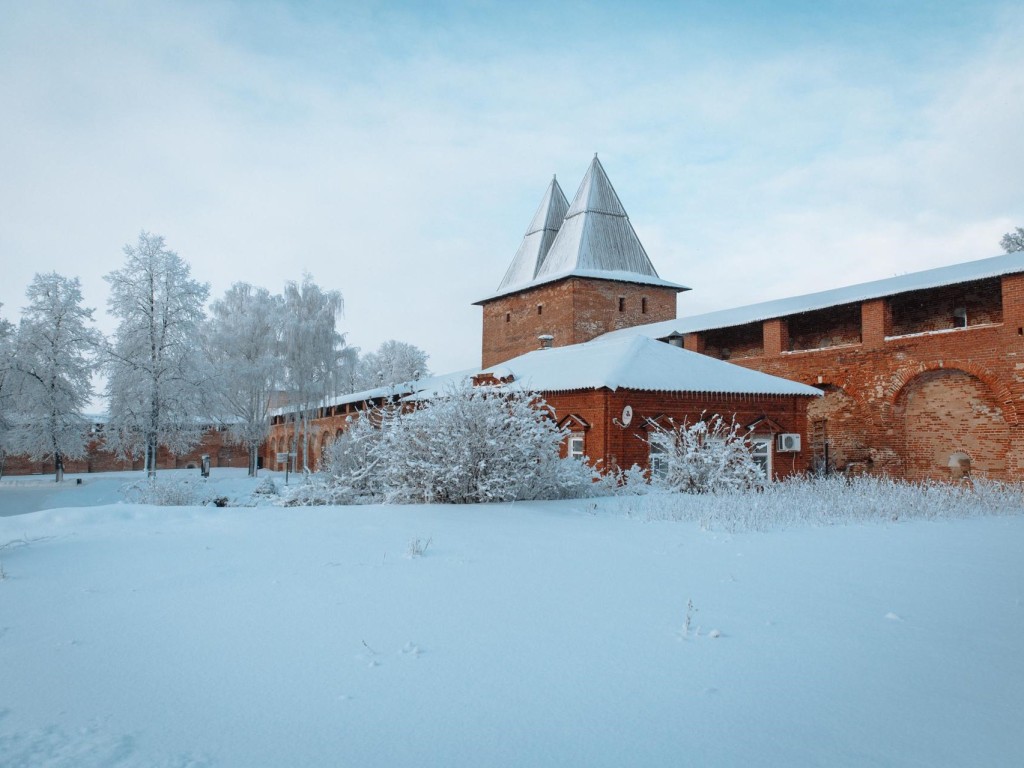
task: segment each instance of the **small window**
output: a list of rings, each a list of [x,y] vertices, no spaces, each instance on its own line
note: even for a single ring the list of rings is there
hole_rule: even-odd
[[[641,313],[646,314],[648,310],[648,301],[646,297],[641,297]]]
[[[668,466],[667,457],[663,448],[659,445],[649,443],[649,463],[651,479],[662,479],[666,478],[668,471]]]
[[[511,313],[509,312],[507,312],[505,316],[505,322],[508,323],[510,322],[511,317]]]
[[[618,297],[618,312],[624,312],[625,308],[625,297]]]
[[[770,438],[755,438],[750,441],[751,449],[751,456],[755,464],[757,464],[766,479],[771,479],[771,446],[772,442]]]
[[[568,454],[569,458],[578,459],[582,460],[584,457],[584,437],[581,435],[570,435],[568,442]]]
[[[542,315],[543,309],[543,305],[538,303],[537,308],[537,313],[538,315]]]

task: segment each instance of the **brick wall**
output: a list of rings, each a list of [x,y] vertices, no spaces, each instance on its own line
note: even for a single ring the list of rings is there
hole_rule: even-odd
[[[483,308],[482,367],[489,367],[539,348],[538,335],[549,334],[554,337],[553,346],[563,346],[588,341],[608,331],[676,318],[676,290],[614,281],[579,278],[569,278],[481,303]]]
[[[1024,442],[1018,412],[1024,399],[1024,274],[868,301],[860,305],[861,343],[806,351],[787,351],[786,342],[794,318],[780,318],[762,323],[765,354],[732,360],[738,364],[823,388],[827,395],[809,406],[808,420],[825,422],[832,461],[839,470],[883,472],[911,479],[951,477],[950,457],[961,452],[970,457],[972,473],[999,478],[1024,478]],[[953,306],[967,306],[968,327],[953,329]],[[690,334],[685,340],[686,347],[698,350],[704,342],[699,338],[708,334]],[[931,330],[899,333],[922,328]]]
[[[627,468],[635,464],[648,467],[647,421],[667,417],[678,423],[693,422],[705,415],[720,415],[728,420],[734,418],[743,427],[766,417],[786,431],[802,435],[804,450],[794,453],[773,453],[773,471],[777,477],[805,471],[809,467],[810,455],[807,445],[807,422],[806,409],[809,398],[742,395],[711,395],[620,390],[613,392],[602,389],[562,393],[545,393],[545,399],[554,410],[558,421],[570,415],[578,416],[590,426],[583,431],[585,438],[585,453],[591,460],[600,460],[600,468]],[[621,420],[623,410],[628,404],[633,410],[632,422],[625,427]]]
[[[212,467],[248,468],[248,456],[245,447],[228,443],[224,432],[218,429],[212,429],[205,432],[199,445],[187,453],[174,454],[161,446],[157,458],[157,469],[185,468],[191,466],[198,467],[203,454],[210,454]],[[91,441],[84,459],[65,461],[65,473],[82,473],[144,469],[144,460],[141,456],[136,458],[120,459],[112,452],[104,449],[102,438]],[[4,466],[4,474],[18,475],[37,474],[54,474],[53,459],[32,462],[26,456],[7,456]]]

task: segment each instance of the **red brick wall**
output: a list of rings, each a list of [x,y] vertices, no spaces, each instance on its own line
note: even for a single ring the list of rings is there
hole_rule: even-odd
[[[211,456],[211,467],[248,468],[248,456],[245,447],[227,443],[223,430],[211,429],[205,433],[200,444],[188,453],[176,455],[163,448],[158,451],[157,469],[185,468],[191,465],[198,467],[203,453]],[[104,450],[102,440],[96,440],[91,443],[85,459],[65,461],[65,473],[81,473],[145,469],[143,457],[132,459],[118,459],[114,453]],[[18,475],[35,474],[52,474],[54,470],[52,459],[35,462],[30,461],[24,456],[8,456],[4,465],[4,474]]]
[[[482,366],[486,368],[539,348],[538,336],[545,333],[554,336],[553,346],[563,346],[587,341],[612,330],[676,318],[676,291],[672,289],[595,279],[569,278],[488,301],[483,303]]]
[[[805,351],[784,351],[790,318],[763,322],[766,355],[733,360],[738,364],[826,389],[826,398],[809,406],[809,420],[826,420],[832,460],[838,469],[883,472],[912,479],[950,477],[949,456],[960,451],[970,456],[972,472],[998,478],[1024,478],[1024,446],[1018,403],[1024,402],[1024,275],[1012,275],[995,282],[985,281],[897,297],[895,301],[877,299],[861,304],[861,344]],[[951,330],[953,303],[966,303],[969,327]],[[899,336],[899,329],[934,328],[942,330]],[[702,342],[688,335],[686,347],[698,349]],[[931,315],[924,309],[933,298]]]
[[[810,457],[807,440],[807,424],[806,409],[809,398],[788,397],[708,395],[620,390],[613,392],[603,389],[563,393],[547,393],[544,398],[554,410],[559,421],[570,415],[577,415],[590,425],[584,432],[586,455],[592,460],[600,460],[600,468],[627,468],[635,464],[645,468],[648,464],[648,448],[645,441],[647,420],[668,417],[679,423],[696,421],[704,415],[720,415],[727,420],[733,418],[744,427],[766,416],[779,425],[783,431],[802,435],[803,451],[795,453],[773,453],[773,470],[777,477],[805,471],[809,467]],[[630,426],[622,426],[621,415],[626,404],[634,410]]]

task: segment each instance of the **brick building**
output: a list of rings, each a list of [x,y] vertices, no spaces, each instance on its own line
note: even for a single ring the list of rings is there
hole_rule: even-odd
[[[569,431],[565,452],[586,457],[607,469],[649,464],[647,432],[652,424],[680,423],[718,414],[751,430],[758,459],[773,477],[808,470],[811,453],[801,448],[807,437],[807,402],[821,398],[820,389],[731,364],[637,335],[623,339],[594,340],[609,334],[676,318],[676,294],[688,289],[659,277],[596,155],[570,205],[553,178],[518,250],[495,294],[477,302],[483,309],[483,368],[447,378],[525,387],[543,395],[559,424]],[[438,381],[424,381],[336,398],[324,404],[313,423],[316,433],[310,447],[310,466],[314,466],[329,442],[344,428],[345,419],[369,406],[439,389]],[[273,467],[277,454],[287,450],[293,425],[287,408],[275,414],[265,460]],[[789,439],[783,447],[775,439],[782,434]]]
[[[538,334],[551,335],[553,345],[642,336],[684,346],[689,351],[819,388],[824,396],[807,402],[806,453],[795,466],[824,466],[847,473],[881,472],[910,479],[949,479],[971,472],[1001,479],[1024,478],[1024,439],[1019,418],[1024,398],[1024,253],[1016,253],[813,294],[688,317],[675,317],[672,292],[686,289],[660,280],[643,250],[596,156],[572,205],[567,207],[554,181],[496,295],[483,300],[483,365],[523,352]]]
[[[999,479],[1024,479],[1024,435],[1019,421],[1024,398],[1024,253],[1015,253],[827,291],[640,326],[609,334],[607,338],[638,334],[683,344],[692,351],[818,387],[825,396],[809,405],[809,445],[814,459],[846,473],[881,472],[910,479],[957,479],[967,471]]]

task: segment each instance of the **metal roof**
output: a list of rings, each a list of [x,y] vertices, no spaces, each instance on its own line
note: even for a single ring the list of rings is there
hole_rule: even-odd
[[[570,206],[560,230],[537,275],[538,279],[579,269],[627,272],[654,278],[658,276],[596,154]]]
[[[533,280],[558,232],[568,208],[568,202],[555,176],[553,177],[529,226],[513,261],[498,288],[499,292],[529,283]]]
[[[621,203],[596,154],[560,225],[551,229],[550,216],[555,209],[546,196],[513,262],[495,293],[477,303],[571,276],[590,277],[668,287],[682,291],[688,288],[660,278],[635,232]],[[534,274],[528,274],[533,253],[538,254]],[[546,244],[538,234],[546,236],[551,232],[556,232],[552,242]],[[544,229],[539,228],[542,211],[546,213]]]
[[[1024,251],[972,261],[814,293],[754,304],[614,331],[599,337],[603,339],[639,335],[662,339],[673,333],[691,333],[735,326],[848,304],[886,297],[908,292],[959,284],[983,279],[1024,272]]]

